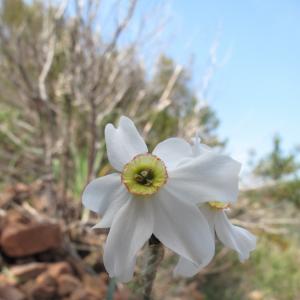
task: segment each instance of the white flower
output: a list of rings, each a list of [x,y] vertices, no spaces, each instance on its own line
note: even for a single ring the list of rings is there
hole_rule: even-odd
[[[212,258],[214,254],[214,241],[206,219],[196,204],[214,199],[225,202],[236,199],[238,190],[237,181],[239,169],[239,165],[229,158],[211,153],[207,153],[196,158],[188,159],[184,163],[180,163],[184,158],[193,156],[191,145],[179,138],[170,138],[157,145],[152,154],[148,153],[147,147],[131,120],[125,117],[121,117],[119,127],[115,129],[112,124],[108,124],[105,129],[105,135],[108,159],[117,172],[94,180],[85,188],[82,198],[85,207],[103,216],[101,220],[95,227],[100,228],[111,228],[104,247],[104,264],[110,276],[125,282],[132,279],[137,253],[153,233],[164,245],[172,250],[193,266],[206,265]],[[186,275],[178,270],[176,274]]]
[[[201,205],[200,209],[206,218],[213,236],[216,234],[217,238],[226,246],[236,251],[239,255],[240,262],[249,258],[250,252],[254,250],[256,246],[256,237],[246,230],[238,226],[235,226],[230,223],[225,212],[231,204],[217,201],[212,201]],[[203,264],[197,267],[184,258],[180,258],[179,263],[176,268],[183,274],[186,276],[192,276],[199,272],[203,268]],[[208,152],[212,152],[213,150],[204,144],[200,144],[200,140],[196,136],[193,146],[193,155],[196,157],[200,156]]]

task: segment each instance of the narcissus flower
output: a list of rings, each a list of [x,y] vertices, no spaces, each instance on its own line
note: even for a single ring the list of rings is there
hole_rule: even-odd
[[[256,248],[256,237],[246,230],[238,226],[232,225],[225,212],[230,208],[230,203],[226,203],[217,201],[211,201],[201,205],[200,210],[205,216],[210,227],[211,232],[214,237],[216,236],[225,246],[234,250],[239,254],[240,261],[243,261],[249,258],[250,252]],[[181,258],[177,267],[180,268],[181,272],[186,276],[192,276],[199,272],[203,268],[203,264],[196,267],[184,258]],[[192,148],[194,157],[198,157],[212,151],[208,146],[201,144],[199,138],[196,137]]]
[[[105,136],[108,158],[116,173],[95,179],[86,186],[82,197],[83,203],[86,207],[102,216],[101,221],[94,227],[101,228],[110,228],[104,249],[104,264],[110,276],[125,282],[132,278],[137,254],[142,247],[152,234],[167,247],[172,250],[193,266],[206,265],[212,258],[214,254],[214,240],[207,221],[197,206],[199,202],[203,203],[214,199],[221,202],[226,202],[237,199],[239,165],[230,158],[212,153],[206,153],[198,158],[193,158],[192,147],[182,139],[176,138],[167,139],[156,146],[152,154],[148,153],[147,147],[131,120],[125,117],[121,117],[118,129],[109,123],[105,129]],[[180,275],[185,275],[178,267],[176,273]]]

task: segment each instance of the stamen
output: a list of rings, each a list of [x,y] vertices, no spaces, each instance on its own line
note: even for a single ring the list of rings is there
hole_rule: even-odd
[[[209,206],[213,209],[221,210],[226,209],[230,207],[229,203],[220,202],[216,201],[211,201],[213,202],[208,202]]]
[[[149,186],[152,184],[154,176],[153,173],[154,172],[150,169],[145,169],[134,175],[136,182],[142,185]]]

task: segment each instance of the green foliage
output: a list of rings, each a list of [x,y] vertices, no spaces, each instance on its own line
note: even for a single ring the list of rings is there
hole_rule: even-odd
[[[273,300],[294,300],[300,292],[300,272],[299,265],[300,261],[299,242],[295,240],[277,242],[279,237],[274,238],[260,237],[258,241],[257,249],[251,255],[251,259],[243,264],[238,262],[236,254],[232,253],[226,257],[226,263],[231,263],[232,267],[224,272],[207,276],[203,286],[203,291],[207,300],[246,300],[253,299],[248,296],[255,290],[262,297],[256,299]]]
[[[283,178],[283,176],[295,173],[299,169],[299,165],[296,161],[296,157],[293,153],[285,155],[280,147],[282,142],[280,136],[276,135],[273,140],[273,147],[272,152],[260,161],[254,171],[258,175],[276,180],[279,180]]]
[[[156,144],[165,139],[176,135],[178,128],[178,118],[175,117],[168,113],[169,112],[165,110],[158,113],[153,113],[151,117],[154,120],[152,129],[151,130],[148,137],[149,148],[152,149],[154,148]]]
[[[264,293],[264,299],[277,299],[294,300],[300,292],[300,288],[299,284],[300,280],[300,271],[299,267],[300,261],[299,243],[292,241],[288,241],[287,247],[283,248],[274,244],[265,238],[260,240],[258,248],[254,253],[253,258],[255,273],[251,278],[251,284]],[[270,243],[272,243],[272,247],[270,247]]]
[[[28,6],[21,0],[3,0],[1,4],[1,17],[2,21],[11,26],[15,27],[19,27],[22,23],[24,19],[24,16],[26,16],[28,12]]]
[[[82,153],[77,153],[74,157],[74,162],[75,166],[74,167],[76,171],[73,175],[74,176],[72,188],[73,192],[73,195],[78,199],[79,199],[86,184],[88,172],[88,161],[86,152],[83,151]]]
[[[270,187],[266,188],[265,192],[266,196],[278,201],[282,201],[286,200],[291,202],[295,204],[300,207],[300,181],[298,178],[297,180],[293,180],[285,182],[281,182],[272,187]]]
[[[172,104],[169,108],[169,112],[175,115],[179,115],[182,117],[192,112],[194,107],[197,102],[197,98],[194,91],[191,86],[191,78],[187,70],[183,69],[178,77],[169,97],[172,101]],[[164,55],[161,55],[158,61],[156,74],[154,76],[152,84],[158,97],[161,95],[168,83],[176,68],[176,63],[170,58]]]
[[[297,205],[299,208],[300,206],[300,180],[299,179],[286,182],[279,183],[277,189],[273,190],[272,194],[271,192],[271,197],[272,197],[279,200],[285,200],[290,201]]]
[[[243,298],[244,294],[243,290],[241,289],[242,281],[240,265],[236,258],[235,253],[231,253],[231,255],[226,257],[226,262],[230,261],[234,265],[228,270],[215,274],[206,276],[205,281],[201,290],[202,290],[205,296],[204,300],[241,300],[246,298]]]
[[[299,178],[294,180],[286,181],[279,182],[274,185],[265,187],[260,190],[259,196],[256,190],[250,191],[247,192],[248,197],[252,197],[250,198],[257,200],[255,201],[260,201],[261,197],[267,198],[268,199],[272,199],[272,201],[287,201],[293,203],[299,207],[300,207],[300,182]]]

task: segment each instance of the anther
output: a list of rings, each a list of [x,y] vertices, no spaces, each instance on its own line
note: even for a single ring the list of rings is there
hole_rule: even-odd
[[[153,181],[153,173],[151,169],[145,169],[134,175],[134,180],[135,178],[136,182],[142,185],[148,186],[152,186],[151,185]]]

